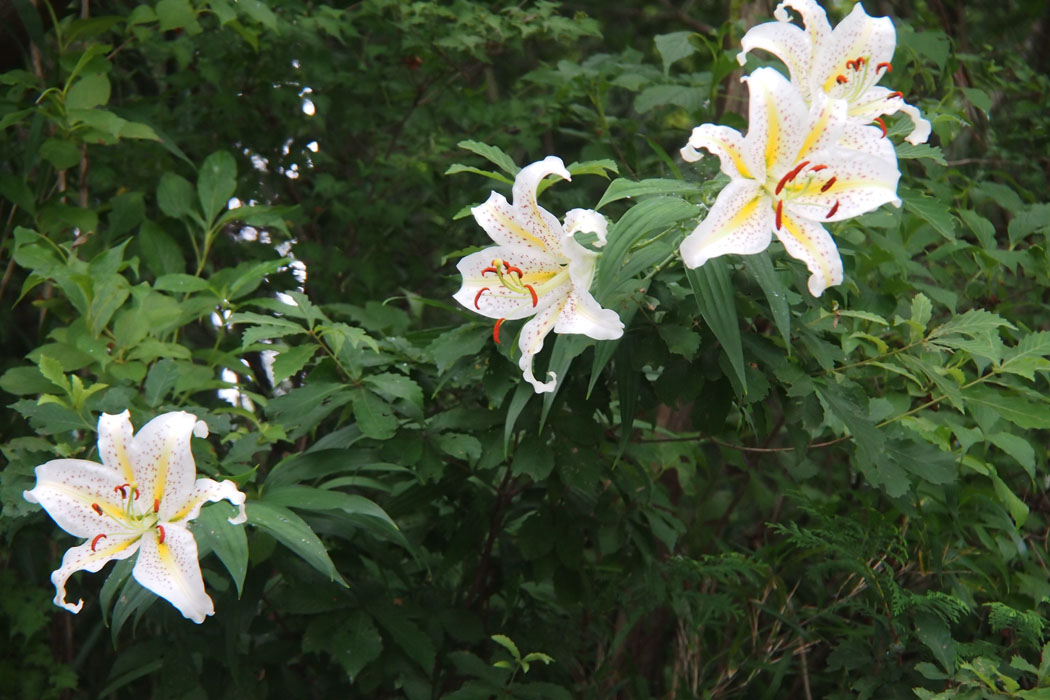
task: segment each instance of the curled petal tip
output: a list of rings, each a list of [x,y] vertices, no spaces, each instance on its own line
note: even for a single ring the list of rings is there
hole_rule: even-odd
[[[736,56],[737,63],[741,66],[745,66],[747,59],[747,51],[740,51]]]
[[[205,438],[209,436],[209,431],[207,425],[204,421],[198,420],[194,425],[193,430],[193,434],[197,437],[201,438]]]

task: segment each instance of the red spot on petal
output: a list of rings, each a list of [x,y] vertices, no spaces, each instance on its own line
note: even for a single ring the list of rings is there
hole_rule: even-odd
[[[503,318],[499,318],[494,326],[493,333],[493,339],[496,344],[500,344],[499,334],[502,323],[507,319]]]
[[[535,308],[538,304],[538,297],[536,292],[532,285],[524,284],[525,288],[529,291],[532,297],[532,304]]]
[[[103,515],[103,513],[102,509],[100,505],[96,503],[92,503],[94,504],[91,504],[92,509],[99,515]]]
[[[836,182],[837,178],[833,176],[821,187],[821,192],[825,192],[832,187],[835,182]]]
[[[776,211],[776,220],[775,218],[776,229],[779,230],[782,224],[782,214],[783,204],[782,200],[778,200]]]
[[[91,551],[95,553],[97,543],[102,539],[106,538],[106,534],[99,534],[92,539],[90,547]]]
[[[163,544],[165,539],[165,531],[163,526],[159,525],[158,524],[157,529],[160,535],[159,537],[158,544]]]
[[[882,136],[884,139],[887,135],[887,130],[886,126],[884,122],[881,118],[877,117],[874,121],[880,128],[882,132]]]
[[[831,218],[838,210],[840,202],[837,199],[835,203],[833,206],[826,216],[826,218]]]
[[[485,287],[480,289],[476,295],[474,299],[474,305],[476,309],[480,310],[479,304],[479,300],[481,296],[484,292],[489,290],[491,288]]]

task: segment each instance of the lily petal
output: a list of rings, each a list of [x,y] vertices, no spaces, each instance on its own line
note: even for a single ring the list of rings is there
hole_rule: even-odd
[[[775,21],[756,25],[747,31],[741,41],[741,50],[737,55],[737,61],[742,66],[746,64],[747,54],[756,49],[768,51],[779,58],[788,68],[792,83],[801,88],[807,101],[811,97],[808,93],[810,82],[810,69],[812,54],[812,44],[809,35],[796,25],[781,21]]]
[[[140,533],[129,533],[119,534],[111,533],[68,549],[65,553],[60,567],[51,574],[51,580],[56,589],[55,604],[73,613],[79,613],[84,602],[80,600],[75,604],[71,604],[66,601],[65,585],[70,576],[77,571],[97,572],[110,561],[126,559],[139,550]]]
[[[199,624],[208,616],[214,614],[213,602],[205,591],[199,564],[197,546],[191,533],[181,525],[169,522],[161,525],[164,529],[164,538],[162,543],[155,528],[142,535],[139,555],[133,570],[133,576],[141,585],[169,601],[187,618]]]
[[[814,154],[814,159],[828,165],[828,171],[835,174],[835,182],[826,189],[816,180],[802,190],[793,191],[790,201],[786,200],[784,211],[816,221],[839,221],[871,211],[886,203],[900,206],[901,202],[896,193],[900,172],[896,164],[861,152],[840,149],[820,151]]]
[[[906,102],[896,93],[883,87],[875,86],[868,90],[850,105],[850,116],[864,122],[871,122],[877,117],[903,112],[910,118],[913,124],[913,129],[905,140],[914,145],[928,141],[931,130],[931,123],[922,117],[919,110]]]
[[[198,517],[202,506],[207,502],[226,500],[232,504],[239,507],[239,513],[227,521],[232,524],[241,524],[246,522],[245,501],[247,496],[238,489],[236,484],[230,480],[219,482],[206,478],[200,478],[196,480],[194,490],[190,498],[172,517],[171,522],[191,521]]]
[[[812,79],[819,88],[833,97],[845,97],[846,93],[859,94],[878,82],[882,74],[877,67],[881,64],[890,62],[894,53],[896,36],[892,21],[887,17],[873,18],[866,13],[859,1],[850,13],[835,27],[827,41],[815,49],[812,67]],[[861,56],[865,60],[860,67],[852,68],[846,65]],[[848,79],[840,85],[837,79],[840,75]]]
[[[783,22],[789,22],[791,18],[785,9],[789,7],[797,12],[801,17],[806,31],[814,46],[820,46],[831,34],[832,30],[825,11],[815,0],[785,0],[778,4],[773,13],[776,19]]]
[[[495,246],[470,254],[459,261],[457,268],[463,278],[462,286],[453,296],[462,306],[490,318],[520,319],[532,314],[540,307],[550,303],[550,296],[558,287],[569,282],[567,273],[563,273],[564,265],[551,256],[536,249],[519,246]],[[531,286],[537,294],[536,305],[529,291],[516,291],[501,284],[497,275],[492,272],[486,272],[497,259],[521,270],[523,274],[519,281],[514,272],[514,279]],[[555,297],[562,293],[557,290]]]
[[[704,124],[694,128],[687,144],[680,152],[684,160],[691,163],[700,160],[703,155],[697,149],[703,148],[720,158],[722,172],[733,179],[746,178],[761,179],[764,175],[761,145],[756,149],[752,143],[745,141],[745,137],[733,128],[712,124]]]
[[[196,470],[190,446],[191,438],[194,433],[207,435],[206,425],[190,413],[179,411],[166,413],[156,417],[143,426],[133,438],[129,454],[141,495],[147,505],[159,503],[159,516],[161,520],[169,520],[193,492],[196,475]]]
[[[555,326],[569,295],[566,292],[565,296],[540,311],[523,326],[518,344],[522,354],[519,360],[519,367],[522,371],[525,380],[532,384],[537,393],[544,393],[553,391],[557,384],[557,375],[553,372],[548,372],[549,382],[541,382],[535,378],[532,365],[534,356],[541,351],[545,338]]]
[[[557,333],[567,333],[582,334],[598,340],[610,340],[622,337],[624,330],[624,324],[614,310],[602,308],[589,292],[577,287],[570,293],[553,329]]]
[[[597,235],[597,240],[594,244],[595,247],[604,247],[607,241],[607,222],[603,215],[593,210],[585,209],[573,209],[566,212],[564,224],[564,237],[571,237],[577,232],[593,233]]]
[[[771,201],[759,184],[751,180],[739,180],[730,183],[721,191],[708,214],[695,230],[682,241],[680,251],[684,264],[690,268],[698,267],[712,258],[731,253],[742,254],[758,253],[768,247],[775,224],[775,216]]]
[[[506,246],[527,247],[549,253],[558,249],[558,236],[548,231],[549,223],[522,221],[516,208],[511,205],[502,194],[493,191],[485,203],[471,209],[472,214],[477,222],[495,243]]]
[[[773,68],[758,68],[746,78],[749,90],[749,130],[745,139],[753,148],[761,150],[766,173],[785,172],[795,165],[797,157],[810,132],[805,127],[811,123],[810,110],[797,89],[782,75]]]
[[[827,287],[840,284],[843,279],[842,262],[834,242],[830,235],[818,222],[785,213],[782,219],[782,225],[776,232],[777,237],[791,256],[805,263],[811,274],[808,283],[808,288],[813,297],[819,297]]]
[[[123,413],[114,415],[102,413],[98,422],[98,450],[103,464],[122,473],[123,477],[122,483],[133,483],[135,479],[128,453],[132,441],[133,427],[130,420],[130,412],[126,409]]]
[[[84,460],[74,459],[56,459],[36,467],[36,486],[31,490],[22,492],[27,501],[40,504],[60,528],[73,535],[84,538],[125,531],[126,516],[121,496],[117,487],[125,483],[121,472],[107,466]]]

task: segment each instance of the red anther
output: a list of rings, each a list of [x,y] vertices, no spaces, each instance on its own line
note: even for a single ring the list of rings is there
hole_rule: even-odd
[[[165,531],[163,526],[157,524],[157,529],[159,530],[160,536],[157,544],[163,544],[165,539]]]
[[[862,56],[855,59],[854,63],[857,69],[858,69],[866,63],[866,59]]]
[[[826,216],[826,218],[831,218],[838,210],[840,202],[837,199],[835,203],[833,206]]]
[[[889,98],[894,98],[894,97],[903,99],[903,93],[899,92],[900,91],[896,91],[891,93],[886,97]]]
[[[120,493],[122,499],[128,497],[124,489],[130,487],[130,484],[125,484],[114,487],[114,491]]]
[[[523,273],[521,269],[517,267],[508,264],[504,262],[505,269],[508,274],[513,272],[516,273],[519,279],[523,278]]]
[[[139,497],[139,491],[137,487],[133,487],[133,490],[134,495],[133,497],[136,501]]]
[[[485,287],[480,289],[476,295],[474,301],[474,305],[476,309],[480,310],[479,304],[479,300],[481,296],[484,292],[489,290],[491,288]]]
[[[484,276],[488,273],[490,272],[494,274],[499,274],[497,268],[495,267],[487,267],[482,270],[482,276]]]
[[[159,511],[160,504],[160,500],[155,498],[153,507],[154,513],[158,513]]]
[[[809,164],[809,161],[804,161],[784,175],[784,176],[779,182],[774,194],[778,195],[785,185],[789,182],[793,181],[805,166]]]
[[[500,344],[499,334],[501,325],[507,319],[503,318],[499,318],[496,323],[493,330],[493,339],[496,344]]]
[[[538,296],[533,286],[532,285],[524,284],[525,288],[529,291],[532,297],[532,304],[535,308],[538,304]]]
[[[818,172],[827,168],[828,166],[821,164],[820,165],[812,166],[814,167],[810,168],[810,172]]]
[[[877,117],[874,121],[878,124],[882,132],[882,136],[884,139],[887,135],[887,130],[886,126],[884,122],[881,118]]]
[[[821,192],[825,192],[833,186],[837,179],[834,175],[821,187]]]
[[[101,507],[98,503],[95,503],[91,504],[92,509],[100,516],[102,516],[103,512]]]
[[[782,200],[778,200],[776,211],[776,220],[775,218],[776,229],[779,230],[782,224],[782,216],[783,202]]]
[[[90,547],[91,551],[95,553],[97,543],[102,539],[106,538],[106,534],[99,534],[92,539]]]
[[[892,72],[892,67],[891,63],[887,62],[882,62],[876,65],[876,71],[880,70],[885,69],[887,73]]]
[[[836,82],[839,84],[843,84],[847,82],[848,82],[848,80],[845,76],[840,74],[836,78]]]

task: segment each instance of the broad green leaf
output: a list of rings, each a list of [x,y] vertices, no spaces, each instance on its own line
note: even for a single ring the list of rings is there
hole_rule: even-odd
[[[158,276],[153,285],[154,289],[161,291],[169,291],[181,293],[188,293],[206,290],[210,288],[208,281],[199,277],[183,273],[172,273]]]
[[[500,168],[513,178],[517,175],[520,169],[510,157],[498,147],[471,140],[462,140],[456,146],[470,151],[484,158]]]
[[[987,440],[997,447],[1005,452],[1018,462],[1026,471],[1030,478],[1035,478],[1036,457],[1034,449],[1030,442],[1021,436],[1003,432],[986,435]]]
[[[548,478],[555,465],[555,459],[553,451],[538,438],[524,440],[516,449],[511,466],[512,474],[525,474],[535,481],[542,481]]]
[[[206,222],[212,222],[226,207],[228,202],[236,190],[236,163],[232,155],[225,151],[217,151],[206,158],[199,171],[197,183],[197,191],[200,204]]]
[[[65,105],[67,109],[90,109],[107,104],[110,97],[110,81],[104,73],[93,73],[84,75],[73,84],[66,95]]]
[[[952,216],[948,205],[936,199],[929,197],[922,193],[905,187],[901,187],[899,193],[905,208],[927,222],[948,241],[955,240],[956,221]]]
[[[654,38],[657,51],[660,55],[663,63],[663,70],[665,75],[669,73],[670,66],[677,61],[692,55],[696,50],[690,40],[695,33],[691,31],[680,31],[667,34],[658,35]]]
[[[514,659],[521,659],[521,655],[517,646],[509,637],[501,634],[490,635],[492,640],[510,652]]]
[[[225,503],[216,503],[204,507],[197,519],[192,522],[191,528],[197,543],[204,543],[215,552],[229,573],[236,586],[239,596],[241,595],[248,564],[248,545],[244,524],[232,524],[227,520],[238,512],[235,507]]]
[[[990,331],[995,332],[1001,327],[1015,329],[1014,325],[997,314],[981,309],[972,309],[963,314],[954,316],[947,322],[931,331],[928,337],[932,340],[952,334],[963,334],[971,336]]]
[[[1024,398],[1012,395],[984,386],[976,386],[964,391],[963,396],[968,405],[973,405],[987,409],[995,415],[1008,421],[1023,429],[1050,429],[1050,406],[1045,401],[1037,404]]]
[[[351,396],[355,419],[359,428],[365,436],[380,440],[390,439],[397,431],[399,423],[388,404],[370,390],[359,388],[354,390]]]
[[[927,646],[944,669],[950,673],[955,671],[955,648],[948,625],[937,614],[924,610],[918,610],[913,614],[916,630],[916,634],[920,641]]]
[[[81,158],[81,151],[75,144],[52,137],[47,139],[39,148],[39,155],[48,161],[58,170],[66,170],[78,164]]]
[[[439,373],[445,373],[459,358],[478,354],[492,336],[492,329],[488,326],[469,324],[452,329],[441,334],[431,342],[427,349],[437,366]]]
[[[355,610],[348,615],[324,615],[313,617],[302,637],[302,649],[304,653],[323,652],[330,654],[345,670],[352,684],[365,666],[379,658],[383,649],[382,639],[370,616],[363,612]]]
[[[302,558],[318,571],[330,579],[346,587],[349,586],[340,574],[331,560],[324,545],[305,521],[290,510],[282,506],[268,503],[263,501],[248,501],[247,506],[248,522],[267,531],[294,553]]]
[[[319,349],[317,345],[311,341],[302,345],[295,346],[279,352],[272,365],[273,381],[275,385],[298,373],[315,354]]]
[[[405,375],[393,373],[381,373],[373,375],[364,378],[363,383],[369,386],[375,391],[392,399],[403,399],[417,409],[421,411],[423,407],[423,397],[422,390],[417,383]]]
[[[337,510],[357,520],[367,519],[371,530],[381,532],[385,537],[408,547],[408,543],[400,529],[383,508],[369,499],[362,496],[331,489],[324,489],[301,485],[286,485],[267,489],[263,497],[266,502],[278,506],[315,511]]]
[[[704,319],[720,343],[730,362],[745,393],[747,392],[747,384],[741,339],[734,292],[729,278],[728,267],[724,260],[716,258],[697,268],[686,270],[686,275],[694,292],[696,302]]]
[[[495,171],[488,171],[472,166],[457,163],[453,163],[445,170],[444,175],[450,175],[464,172],[483,176],[503,183],[509,185],[513,185],[513,180]]]
[[[415,662],[425,673],[430,673],[433,669],[436,656],[436,652],[433,642],[428,634],[418,627],[408,616],[404,609],[388,604],[377,604],[369,607],[369,611],[382,628],[389,634],[409,659]]]
[[[596,206],[595,210],[600,210],[602,206],[611,202],[649,195],[662,195],[696,193],[700,189],[694,184],[681,180],[656,178],[637,181],[622,178],[618,178],[610,184]]]
[[[196,209],[192,185],[184,178],[172,172],[164,172],[160,179],[157,191],[157,204],[166,215],[175,218],[186,216],[199,219]]]
[[[156,5],[155,10],[159,23],[158,27],[161,32],[179,28],[183,28],[190,35],[200,33],[201,28],[196,18],[196,14],[190,0],[160,0]]]
[[[1050,331],[1041,332],[1028,334],[1018,343],[1016,347],[1007,349],[999,367],[1000,371],[1022,376],[1031,381],[1035,381],[1034,372],[1050,370],[1050,340]]]
[[[482,450],[482,444],[476,437],[462,433],[449,432],[437,435],[433,440],[441,451],[454,458],[473,464],[480,458]]]
[[[770,259],[768,252],[763,252],[755,255],[746,256],[744,265],[752,274],[762,289],[765,296],[775,323],[781,335],[790,355],[791,347],[791,318],[790,309],[787,299],[788,290],[777,274]]]

